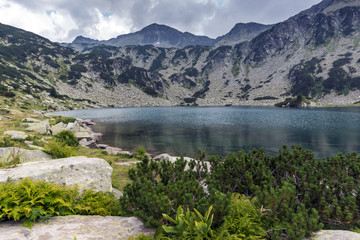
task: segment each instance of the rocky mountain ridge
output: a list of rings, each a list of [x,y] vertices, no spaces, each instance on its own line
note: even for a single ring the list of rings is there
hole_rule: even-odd
[[[360,100],[360,23],[360,1],[352,0],[343,1],[325,0],[319,4],[267,29],[249,41],[245,41],[231,46],[221,46],[213,48],[208,46],[189,46],[181,48],[165,48],[148,45],[127,46],[119,47],[100,45],[86,46],[81,53],[49,41],[37,35],[4,25],[0,25],[0,74],[2,94],[16,93],[24,100],[17,104],[26,108],[25,99],[29,98],[36,105],[52,109],[70,109],[82,107],[130,106],[217,105],[272,105],[299,94],[310,97],[323,104],[357,104]],[[89,42],[85,37],[78,41]],[[12,101],[4,100],[8,106]]]

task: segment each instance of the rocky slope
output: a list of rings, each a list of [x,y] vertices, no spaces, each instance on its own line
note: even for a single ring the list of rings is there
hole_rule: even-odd
[[[150,45],[117,47],[104,45],[94,46],[88,45],[89,39],[77,39],[87,46],[80,53],[47,40],[39,36],[8,26],[0,25],[0,94],[10,96],[15,92],[20,100],[11,102],[11,97],[2,103],[9,105],[17,104],[26,109],[29,103],[49,109],[69,109],[85,107],[130,106],[205,105],[272,105],[299,94],[313,98],[321,103],[340,104],[353,104],[360,101],[360,48],[360,0],[325,0],[319,4],[267,29],[268,26],[262,26],[264,31],[251,40],[228,46],[211,47],[205,46],[189,46],[181,48],[163,48]],[[152,25],[149,32],[159,33],[164,26]],[[182,42],[182,38],[173,37],[174,41]]]

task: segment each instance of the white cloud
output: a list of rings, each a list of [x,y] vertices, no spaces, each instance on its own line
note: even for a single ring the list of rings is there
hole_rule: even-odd
[[[99,40],[106,40],[112,38],[121,34],[125,34],[131,31],[132,24],[131,19],[125,18],[121,18],[116,15],[108,13],[102,13],[99,9],[95,8],[92,12],[93,18],[95,21],[95,25],[88,26],[84,29],[88,37]]]
[[[51,10],[39,9],[39,11],[33,11],[26,8],[16,3],[14,3],[8,0],[0,0],[0,23],[6,24],[27,30],[33,32],[42,36],[50,38],[53,41],[63,41],[68,40],[68,34],[71,29],[77,28],[76,24],[67,10]]]
[[[119,35],[139,30],[148,25],[154,23],[165,24],[183,31],[214,37],[227,33],[236,23],[245,22],[275,23],[283,20],[321,1],[322,0],[304,0],[300,1],[288,0],[170,0],[81,0],[0,0],[0,22],[33,32],[48,38],[53,41],[64,42],[70,42],[77,36],[81,35],[100,40],[110,39]]]

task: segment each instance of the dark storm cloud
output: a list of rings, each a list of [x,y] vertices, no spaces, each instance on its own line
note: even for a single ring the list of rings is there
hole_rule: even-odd
[[[215,37],[225,34],[238,22],[245,22],[276,23],[284,20],[320,2],[320,0],[198,0],[100,0],[38,0],[34,1],[24,0],[0,0],[0,22],[20,27],[25,22],[15,18],[9,18],[9,14],[21,14],[18,5],[21,6],[21,11],[27,11],[26,14],[31,16],[35,25],[31,29],[55,41],[71,41],[78,35],[99,39],[107,39],[122,34],[139,30],[152,23],[165,24],[183,31]],[[36,31],[36,24],[49,20],[48,29],[44,24]],[[6,4],[13,6],[4,10]],[[6,17],[1,18],[2,13],[7,13]],[[37,15],[42,18],[36,19]],[[49,16],[47,20],[46,14]]]

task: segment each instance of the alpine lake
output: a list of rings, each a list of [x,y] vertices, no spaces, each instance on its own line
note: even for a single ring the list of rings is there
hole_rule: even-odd
[[[285,145],[302,145],[305,149],[312,150],[317,158],[324,158],[332,156],[340,152],[346,153],[351,152],[360,152],[360,108],[352,107],[330,108],[298,109],[263,107],[144,107],[140,108],[111,108],[67,111],[57,112],[53,114],[85,119],[91,119],[97,124],[92,127],[93,131],[102,133],[101,143],[134,152],[139,147],[143,147],[146,151],[154,156],[161,153],[168,153],[175,156],[181,156],[198,157],[198,148],[205,152],[207,156],[212,155],[220,155],[224,156],[242,149],[247,152],[255,148],[264,148],[268,154],[274,155]]]

